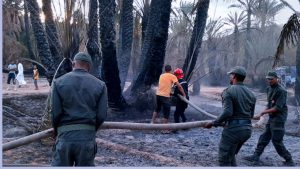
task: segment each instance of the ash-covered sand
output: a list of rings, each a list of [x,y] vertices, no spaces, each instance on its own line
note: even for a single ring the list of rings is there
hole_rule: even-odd
[[[131,166],[140,167],[148,167],[179,166],[183,167],[218,166],[218,144],[221,136],[222,128],[202,129],[204,128],[194,128],[196,129],[181,130],[176,133],[164,134],[159,131],[108,130],[99,130],[97,134],[98,150],[95,160],[96,166],[109,167],[114,167],[118,166],[127,167]],[[41,90],[37,91],[32,88],[22,88],[22,92],[3,90],[3,106],[9,106],[27,115],[18,115],[19,118],[32,126],[37,126],[41,120],[41,117],[45,108],[47,95],[49,89],[45,81],[41,80]],[[50,140],[35,142],[27,145],[3,152],[3,166],[49,166],[51,162],[52,148]],[[294,123],[295,115],[295,107],[289,105],[289,115],[286,127],[287,133],[284,138],[284,142],[287,148],[291,153],[297,166],[300,166],[299,124]],[[192,96],[190,100],[194,103],[207,111],[216,115],[222,111],[219,95],[223,88],[218,88],[204,87],[201,89],[202,95],[197,97]],[[19,124],[3,115],[3,143],[31,134]],[[129,110],[126,112],[109,112],[107,121],[123,121],[149,123],[153,112],[136,113]],[[238,166],[253,166],[253,164],[241,158],[252,154],[254,150],[259,137],[264,129],[254,129],[251,137],[244,145],[241,149],[237,157]],[[277,153],[271,142],[262,154],[259,166],[283,166],[282,162],[284,161]],[[190,106],[186,111],[188,121],[206,120],[208,118],[200,114]],[[265,106],[264,95],[257,105],[255,113],[259,113]],[[174,108],[173,106],[170,121],[173,122],[173,116]]]

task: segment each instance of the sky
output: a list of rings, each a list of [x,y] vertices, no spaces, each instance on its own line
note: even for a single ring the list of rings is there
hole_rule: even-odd
[[[227,14],[231,11],[233,12],[237,9],[232,8],[228,8],[228,6],[234,2],[233,0],[232,1],[231,3],[227,2],[224,2],[224,0],[211,0],[208,13],[210,17],[217,18],[221,16],[222,17],[227,16]],[[288,21],[289,17],[293,14],[293,11],[287,7],[286,7],[280,11],[275,17],[275,22],[279,24],[284,24]],[[300,4],[298,0],[286,0],[295,10],[300,12]],[[186,0],[189,1],[193,2],[193,0]]]

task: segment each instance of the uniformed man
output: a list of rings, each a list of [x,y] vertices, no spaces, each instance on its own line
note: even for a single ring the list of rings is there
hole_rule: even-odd
[[[244,67],[237,66],[232,69],[228,73],[230,76],[230,82],[231,86],[225,89],[222,94],[223,112],[216,120],[207,123],[204,127],[208,128],[220,126],[224,126],[224,129],[222,133],[222,137],[219,146],[219,166],[237,166],[235,156],[239,151],[242,145],[250,138],[252,131],[251,120],[254,114],[255,106],[256,99],[254,95],[243,83],[246,76],[246,71]]]
[[[52,84],[51,99],[51,107],[52,123],[54,130],[57,135],[56,142],[54,148],[54,153],[52,162],[52,166],[94,166],[94,160],[97,149],[95,139],[96,131],[104,121],[107,115],[107,109],[108,105],[107,100],[107,90],[104,82],[89,74],[92,64],[91,57],[86,53],[81,52],[75,55],[73,65],[73,71],[70,72],[54,80]]]
[[[285,132],[285,121],[286,123],[288,109],[286,104],[287,96],[287,92],[278,82],[278,74],[274,71],[269,71],[266,77],[269,83],[268,91],[267,94],[268,104],[266,109],[258,115],[253,118],[258,120],[258,119],[265,114],[269,114],[269,119],[266,125],[265,131],[260,137],[256,148],[254,154],[245,158],[247,160],[254,162],[258,162],[260,156],[263,152],[265,147],[268,145],[271,140],[278,154],[286,160],[284,164],[288,166],[294,166],[294,161],[293,163],[292,157],[290,153],[286,148],[283,143],[283,139]]]

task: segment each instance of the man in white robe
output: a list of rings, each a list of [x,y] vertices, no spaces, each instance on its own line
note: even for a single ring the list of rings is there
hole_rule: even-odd
[[[21,85],[25,85],[26,83],[26,81],[24,79],[24,75],[23,71],[24,71],[22,63],[19,62],[18,65],[18,73],[16,77],[16,78],[18,82],[18,86],[21,87]]]

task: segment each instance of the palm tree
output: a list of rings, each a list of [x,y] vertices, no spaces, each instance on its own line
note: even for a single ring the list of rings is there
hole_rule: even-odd
[[[30,59],[35,59],[35,57],[32,47],[32,43],[30,39],[31,39],[30,32],[30,24],[28,14],[28,9],[26,0],[24,0],[24,20],[25,28],[26,40],[26,44],[28,51]]]
[[[48,39],[50,49],[54,63],[54,65],[56,68],[60,65],[59,64],[63,58],[61,42],[59,38],[58,32],[53,18],[53,14],[51,6],[51,1],[49,0],[43,0],[42,3],[42,9],[44,13],[45,17],[45,28],[47,36],[47,41]]]
[[[163,66],[165,57],[166,44],[168,37],[168,31],[169,23],[171,8],[171,0],[163,0],[165,1],[157,0],[152,0],[150,6],[150,10],[149,17],[147,25],[146,34],[143,44],[141,58],[144,58],[142,70],[139,74],[133,85],[131,90],[131,94],[136,95],[140,94],[142,92],[146,91],[150,89],[151,85],[157,82],[162,71]]]
[[[170,30],[169,37],[167,45],[166,60],[171,60],[177,63],[170,63],[171,65],[174,64],[178,67],[183,67],[184,62],[188,45],[191,35],[193,26],[192,19],[192,15],[190,15],[194,7],[194,3],[184,2],[186,3],[181,2],[179,8],[177,8],[173,9],[174,16],[171,15],[170,25],[169,30]],[[175,57],[178,59],[173,59]]]
[[[232,66],[236,66],[237,65],[237,61],[240,48],[240,32],[241,28],[244,24],[247,16],[243,10],[242,12],[238,14],[236,11],[234,14],[230,12],[227,16],[224,21],[225,21],[224,24],[228,25],[233,27],[233,51],[234,51]]]
[[[215,20],[209,19],[206,29],[207,41],[206,41],[208,52],[208,64],[209,72],[213,72],[212,73],[210,77],[210,81],[211,85],[220,85],[220,65],[217,64],[217,55],[221,52],[218,52],[219,40],[222,35],[222,34],[220,31],[220,29],[225,25],[221,22],[223,21],[219,18]],[[227,62],[227,60],[223,61],[226,62]]]
[[[44,28],[40,19],[40,13],[37,1],[35,0],[26,0],[28,9],[30,13],[30,17],[33,30],[36,40],[37,47],[39,56],[43,65],[47,68],[47,71],[54,71],[56,68],[54,63],[53,60],[49,46],[49,45]]]
[[[78,9],[75,8],[76,2],[76,0],[64,0],[64,10],[65,14],[63,23],[59,23],[60,30],[62,38],[63,53],[65,58],[73,58],[76,53],[78,53],[79,49],[80,42],[83,40],[83,36],[82,38],[81,35],[86,35],[85,32],[85,27],[86,27],[85,23],[84,14],[82,14],[82,10],[80,9],[81,5],[82,4],[78,4]]]
[[[115,35],[114,22],[115,11],[116,5],[115,0],[99,0],[99,5],[100,27],[100,40],[103,60],[102,61],[102,77],[105,82],[107,86],[108,92],[108,99],[111,106],[118,108],[122,108],[123,96],[122,98],[120,82],[118,65],[116,55]]]
[[[98,6],[98,1],[96,0],[90,0],[89,3],[89,13],[88,15],[89,21],[87,33],[88,37],[88,41],[86,46],[87,48],[88,53],[91,55],[93,63],[93,67],[91,71],[92,74],[98,78],[102,77],[101,76],[100,71],[101,73],[101,66],[100,68],[101,63],[101,59],[100,48],[99,39],[98,20],[98,10],[97,12]]]
[[[274,60],[273,68],[276,66],[280,58],[284,53],[284,48],[285,44],[290,45],[292,45],[291,44],[295,46],[297,45],[296,64],[296,74],[295,93],[295,98],[296,102],[300,107],[300,16],[299,11],[291,16],[286,24],[284,25],[279,38],[279,42],[275,56],[275,62]]]
[[[236,1],[239,3],[230,5],[230,7],[235,7],[241,9],[246,12],[247,16],[247,20],[246,35],[245,51],[245,55],[243,65],[246,69],[248,68],[248,64],[251,57],[249,44],[251,41],[250,28],[251,30],[251,17],[253,13],[254,7],[257,6],[257,5],[259,1],[257,0],[238,0]]]
[[[134,24],[133,40],[132,49],[132,56],[131,63],[132,77],[137,77],[138,73],[138,69],[139,57],[141,53],[141,37],[142,33],[141,28],[141,21],[140,23],[141,18],[140,14],[137,12],[136,12]]]
[[[199,1],[196,6],[197,12],[194,24],[193,30],[188,49],[186,58],[183,66],[183,70],[185,73],[185,78],[188,79],[192,76],[193,70],[195,66],[198,56],[199,49],[201,48],[202,41],[202,37],[203,37],[206,24],[207,16],[210,0],[201,0],[203,1]]]
[[[276,0],[260,0],[256,7],[253,9],[253,13],[258,19],[261,26],[260,26],[263,32],[264,32],[265,28],[265,26],[270,24],[274,23],[274,17],[278,14],[280,10],[282,10],[285,6],[283,3],[279,2]]]
[[[140,9],[136,12],[139,12],[141,14],[142,18],[142,25],[141,23],[142,29],[142,36],[141,40],[142,44],[141,45],[141,49],[143,49],[144,41],[146,34],[146,30],[150,13],[150,0],[141,0],[139,1],[135,1],[136,6]],[[142,70],[144,59],[144,55],[141,55],[139,59],[138,68],[138,72],[141,72]],[[136,76],[133,78],[135,79],[138,77]],[[140,2],[141,1],[143,2]]]
[[[118,60],[120,62],[118,62],[120,74],[121,86],[121,90],[123,90],[127,76],[131,58],[131,54],[133,35],[133,0],[123,0],[121,12],[120,29],[119,35],[120,39],[119,40],[120,44],[119,49],[120,47],[120,52]]]

